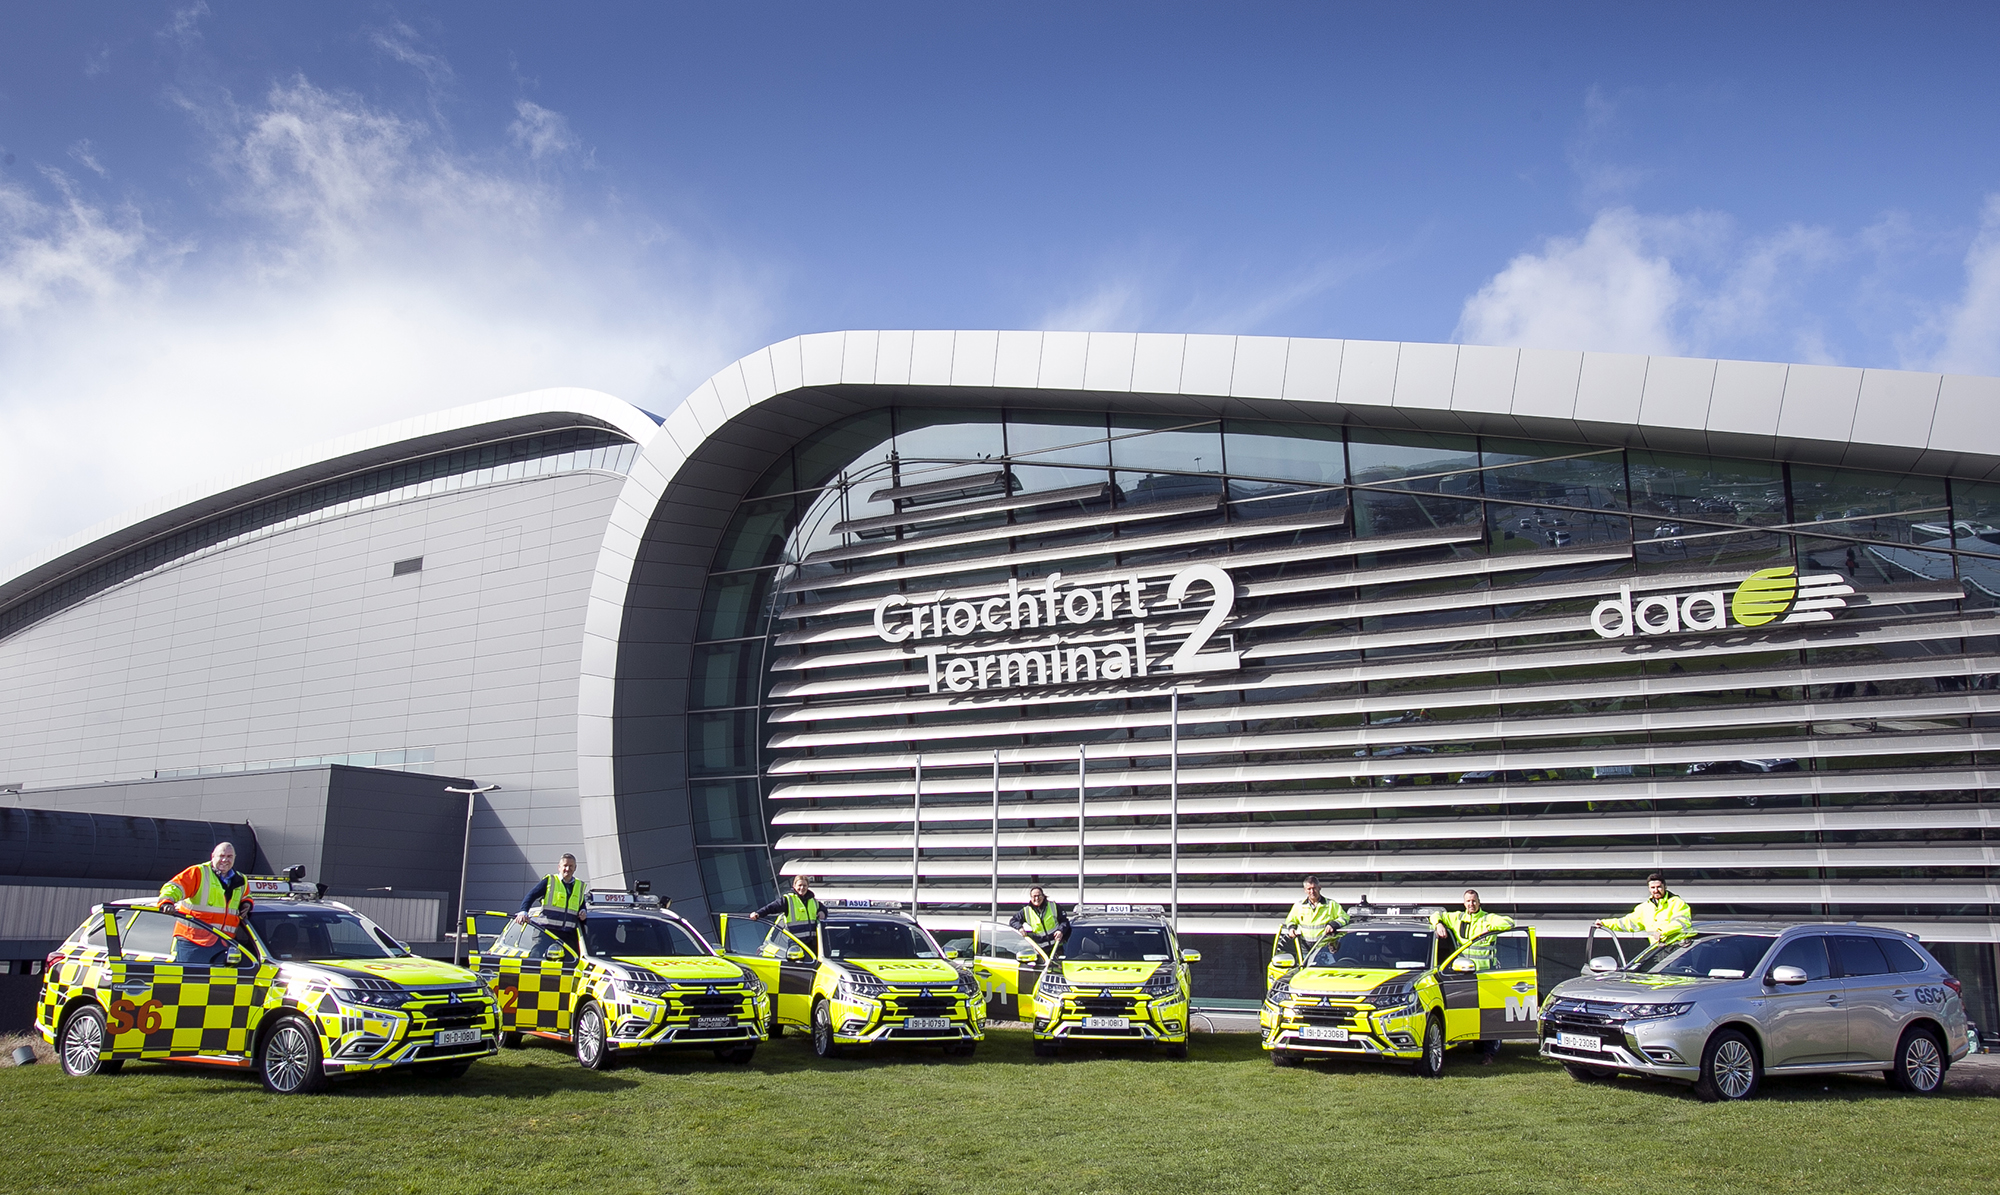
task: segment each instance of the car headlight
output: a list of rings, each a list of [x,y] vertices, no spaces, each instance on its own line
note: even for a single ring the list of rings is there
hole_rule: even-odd
[[[355,1003],[387,1008],[397,1008],[408,1002],[412,997],[411,993],[403,991],[373,990],[345,988],[333,988],[331,993],[339,1000],[345,1003]]]
[[[1693,1002],[1679,1003],[1639,1003],[1622,1005],[1620,1011],[1624,1018],[1628,1020],[1658,1019],[1682,1015],[1694,1007]]]
[[[1142,991],[1155,998],[1176,995],[1180,992],[1179,976],[1172,963],[1162,966],[1146,979],[1142,986]]]
[[[849,998],[876,999],[886,992],[888,984],[874,976],[858,974],[846,974],[841,977],[838,984],[838,995]]]
[[[766,995],[768,991],[767,986],[755,975],[746,971],[744,978],[744,986],[746,990],[753,998]]]
[[[1036,987],[1037,995],[1044,998],[1058,998],[1067,994],[1073,990],[1074,985],[1070,984],[1055,971],[1049,971],[1042,975]]]
[[[663,979],[620,976],[615,981],[617,988],[630,995],[658,998],[665,994],[672,985],[671,981]]]
[[[1402,1016],[1418,1011],[1418,1004],[1413,985],[1398,985],[1381,987],[1370,993],[1370,999],[1378,1016]]]
[[[962,994],[968,997],[978,996],[980,989],[972,976],[962,974],[957,984],[957,990]]]
[[[1270,988],[1267,995],[1267,1001],[1274,1004],[1283,1005],[1291,998],[1291,994],[1289,977],[1278,979]]]

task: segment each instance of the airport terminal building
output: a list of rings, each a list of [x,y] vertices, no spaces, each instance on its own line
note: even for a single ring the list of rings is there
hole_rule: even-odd
[[[600,393],[557,389],[446,412],[246,470],[78,536],[0,577],[0,774],[16,807],[247,824],[274,866],[318,857],[332,815],[287,805],[277,773],[403,772],[479,787],[465,859],[471,907],[507,907],[567,849],[597,883],[644,879],[694,915],[742,909],[801,871],[825,894],[918,900],[926,922],[963,926],[1041,883],[1058,900],[1171,903],[1189,934],[1268,934],[1310,872],[1343,901],[1454,903],[1465,886],[1556,940],[1634,902],[1656,869],[1704,915],[1876,921],[1916,930],[1967,982],[1970,1007],[1991,1025],[2000,893],[2000,380],[1896,371],[1447,345],[1191,335],[883,331],[807,335],[760,350],[717,373],[663,421]]]

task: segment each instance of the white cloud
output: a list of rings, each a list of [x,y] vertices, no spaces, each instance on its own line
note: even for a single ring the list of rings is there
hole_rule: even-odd
[[[546,178],[527,155],[500,160],[451,150],[434,124],[296,79],[241,108],[221,99],[192,114],[213,139],[212,204],[230,216],[197,234],[154,228],[140,210],[91,200],[68,176],[48,171],[42,192],[0,185],[0,442],[9,448],[9,469],[0,472],[0,565],[200,476],[301,444],[467,402],[553,385],[594,386],[663,413],[713,369],[756,338],[763,318],[760,281],[724,254],[692,245],[673,230],[623,215],[622,205]]]
[[[576,148],[579,143],[572,132],[565,116],[524,99],[516,103],[517,118],[509,127],[509,132],[516,143],[528,151],[531,158],[539,159],[560,154]]]
[[[1825,334],[1802,308],[1800,296],[1816,272],[1848,253],[1844,244],[1827,230],[1795,225],[1765,237],[1743,238],[1728,218],[1704,211],[1664,217],[1644,215],[1622,207],[1601,212],[1580,236],[1548,238],[1538,250],[1519,255],[1465,302],[1453,338],[1467,343],[1658,354],[1721,353],[1782,335],[1807,361],[1827,358]]]
[[[1966,284],[1960,300],[1939,319],[1943,342],[1930,365],[1939,371],[2000,376],[2000,193],[1987,196],[1979,230],[1965,257]]]
[[[1626,208],[1602,212],[1581,237],[1550,237],[1538,252],[1519,255],[1479,291],[1466,300],[1454,338],[1462,342],[1509,346],[1671,354],[1681,351],[1682,340],[1674,325],[1689,285],[1666,255],[1654,247],[1662,230]]]

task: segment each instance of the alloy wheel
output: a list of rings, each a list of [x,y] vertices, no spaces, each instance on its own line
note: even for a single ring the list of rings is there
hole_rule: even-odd
[[[296,1022],[289,1021],[275,1030],[266,1048],[265,1072],[271,1087],[283,1092],[295,1091],[304,1084],[312,1061],[312,1049],[305,1033]]]
[[[1716,1051],[1713,1068],[1716,1088],[1730,1099],[1741,1099],[1752,1087],[1755,1080],[1756,1060],[1750,1047],[1740,1040],[1732,1039],[1722,1043]]]
[[[1915,1092],[1926,1093],[1935,1090],[1942,1081],[1943,1067],[1941,1054],[1934,1040],[1925,1033],[1912,1034],[1903,1050],[1903,1068],[1909,1088]]]
[[[604,1049],[603,1031],[604,1025],[601,1014],[595,1005],[589,1005],[579,1016],[575,1037],[577,1057],[580,1063],[587,1068],[594,1068]]]
[[[102,1056],[104,1041],[104,1025],[98,1016],[80,1013],[72,1018],[64,1035],[62,1055],[65,1069],[72,1075],[88,1075],[96,1070]]]

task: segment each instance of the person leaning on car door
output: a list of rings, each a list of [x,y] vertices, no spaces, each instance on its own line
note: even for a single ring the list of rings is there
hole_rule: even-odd
[[[214,846],[209,862],[192,865],[165,882],[158,893],[161,906],[183,913],[202,924],[177,919],[174,925],[173,962],[212,965],[224,960],[243,917],[253,904],[246,896],[247,879],[235,868],[236,852],[233,844],[225,841]]]
[[[1694,918],[1692,909],[1685,900],[1667,890],[1662,874],[1655,873],[1647,877],[1648,897],[1635,905],[1630,914],[1620,918],[1599,920],[1596,924],[1600,927],[1620,932],[1645,932],[1651,945],[1674,940],[1690,932]]]

